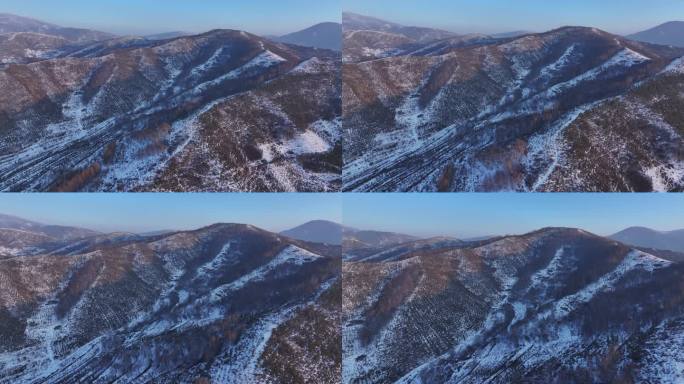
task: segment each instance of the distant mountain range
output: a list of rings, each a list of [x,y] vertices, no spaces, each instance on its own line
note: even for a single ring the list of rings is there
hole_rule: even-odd
[[[490,36],[497,38],[513,38],[522,36],[535,33],[535,32],[530,31],[521,30],[517,31],[514,31],[501,33],[493,34]]]
[[[360,62],[398,55],[418,50],[432,42],[441,40],[449,42],[455,46],[466,46],[484,40],[491,40],[491,37],[479,34],[459,35],[455,33],[438,29],[417,27],[411,27],[375,18],[352,13],[343,13],[343,43],[344,47],[343,58],[345,62]]]
[[[684,253],[684,230],[662,231],[657,231],[649,228],[639,227],[631,227],[610,236],[613,239],[629,245],[642,247],[680,252]]]
[[[448,38],[458,36],[455,33],[438,29],[411,26],[407,26],[371,17],[344,11],[342,26],[344,31],[357,31],[362,30],[369,31],[382,32],[404,36],[414,41],[420,42],[424,42]]]
[[[74,39],[66,39],[64,29],[35,21],[5,15],[0,40],[0,51],[0,87],[5,90],[0,99],[0,190],[7,191],[338,191],[341,185],[341,111],[340,56],[338,52],[274,42],[243,31],[216,30],[197,35],[156,39],[137,37],[122,37],[86,32]]]
[[[387,247],[418,240],[419,238],[415,236],[398,233],[384,231],[364,230],[346,227],[344,230],[343,245],[343,249],[370,248]]]
[[[0,214],[0,231],[7,229],[28,232],[42,236],[51,241],[71,241],[97,235],[99,232],[81,228],[53,225],[47,225],[23,219],[18,217]]]
[[[684,47],[684,21],[672,21],[660,25],[650,29],[627,36],[630,39],[650,43],[664,45],[669,45],[679,47]]]
[[[179,31],[170,31],[172,32],[167,32],[149,35],[145,35],[144,38],[152,40],[160,40],[171,39],[186,36],[190,36],[194,34],[194,33]]]
[[[77,49],[76,47],[104,40],[115,38],[112,34],[85,29],[71,28],[66,28],[36,20],[10,14],[0,14],[0,69],[4,64],[27,63],[57,57],[61,50]]]
[[[1,216],[2,225],[21,229],[11,233],[0,229],[0,241],[8,242],[13,234],[17,248],[15,254],[0,258],[0,361],[0,383],[63,382],[85,381],[89,382],[228,383],[337,383],[341,374],[340,308],[341,304],[340,248],[303,242],[242,224],[217,224],[195,230],[144,236],[125,234],[96,234],[84,240],[76,229],[45,250],[40,243],[48,226],[12,217]],[[36,242],[20,244],[31,234]]]
[[[393,23],[352,15],[344,19],[343,121],[345,137],[343,190],[363,192],[429,191],[684,191],[684,157],[680,150],[684,145],[684,102],[680,96],[684,77],[684,48],[637,42],[593,28],[565,27],[546,32],[505,38],[477,35],[426,38],[420,41],[401,34],[401,27]]]
[[[60,37],[71,43],[83,43],[103,40],[115,37],[115,35],[98,31],[76,28],[67,28],[29,18],[4,13],[0,13],[0,34],[13,33],[37,33]]]
[[[358,247],[380,247],[398,244],[405,242],[417,240],[417,237],[398,233],[367,230],[361,230],[344,226],[340,224],[323,220],[315,220],[282,232],[280,234],[297,239],[312,242],[339,245],[343,244],[345,248]]]

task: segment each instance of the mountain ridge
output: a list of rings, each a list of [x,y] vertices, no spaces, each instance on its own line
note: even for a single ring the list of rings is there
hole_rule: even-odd
[[[594,381],[653,380],[675,382],[682,373],[665,367],[684,360],[678,352],[665,353],[672,345],[669,337],[655,331],[663,327],[674,340],[681,340],[683,313],[676,303],[660,307],[661,303],[673,300],[678,303],[682,298],[673,284],[684,272],[684,264],[655,256],[582,230],[569,228],[547,228],[516,236],[510,236],[473,243],[442,242],[424,246],[385,249],[361,259],[344,258],[343,271],[348,287],[343,305],[344,384],[362,381],[370,383],[392,382],[405,383],[437,382],[448,383],[475,383],[487,380],[498,383],[532,380],[548,381],[550,377],[569,382],[587,379]],[[610,353],[613,338],[628,340],[607,367],[593,362]],[[629,313],[636,302],[644,306],[635,316],[633,325],[624,324],[620,313]]]
[[[34,221],[24,219],[17,216],[9,215],[0,213],[0,228],[7,229],[21,230],[38,233],[59,240],[73,240],[101,234],[100,232],[78,227],[57,225],[53,225],[45,224]]]
[[[29,32],[39,32],[59,36],[65,38],[70,41],[80,43],[91,41],[103,40],[115,37],[115,35],[109,33],[79,28],[68,28],[55,25],[56,24],[46,23],[32,18],[6,13],[0,13],[0,33]]]
[[[378,18],[347,12],[343,12],[343,19],[342,24],[344,30],[366,30],[395,33],[400,34],[420,42],[424,42],[457,36],[457,34],[452,32],[439,29],[412,26],[408,26],[383,20]]]
[[[381,57],[359,60],[345,57],[343,102],[346,144],[343,189],[347,191],[567,191],[677,191],[684,187],[683,163],[676,149],[682,139],[677,108],[679,101],[676,85],[681,81],[682,49],[636,42],[593,28],[571,26],[515,38],[466,41],[441,40],[408,49],[382,53]],[[630,156],[602,155],[617,147],[624,147]],[[619,111],[622,117],[614,124],[608,124],[608,116]],[[577,156],[587,149],[592,156]],[[603,163],[598,169],[591,158]],[[598,141],[597,137],[607,137],[608,141]]]
[[[194,230],[155,236],[135,236],[127,240],[108,242],[81,247],[78,243],[65,242],[65,249],[50,254],[38,253],[28,257],[0,259],[0,281],[7,289],[0,293],[0,316],[2,320],[0,348],[0,383],[44,381],[69,383],[84,379],[94,382],[117,380],[153,380],[164,383],[209,380],[220,382],[292,382],[298,380],[330,382],[340,375],[337,319],[339,300],[339,248],[297,241],[245,224],[218,223]],[[41,274],[40,285],[26,274]],[[297,358],[287,351],[294,347],[298,349]],[[164,351],[165,359],[159,359],[156,351]]]
[[[0,317],[0,383],[44,381],[74,382],[73,377],[97,382],[153,378],[161,383],[203,380],[222,382],[323,382],[366,383],[479,382],[494,375],[493,383],[554,377],[565,380],[676,382],[684,373],[671,368],[684,361],[677,346],[684,337],[684,298],[679,290],[684,272],[684,253],[649,251],[572,227],[545,227],[522,234],[467,241],[444,237],[343,246],[301,241],[248,224],[224,222],[184,231],[147,236],[116,232],[82,240],[64,240],[62,248],[49,251],[30,250],[21,231],[0,232],[0,242],[10,238],[31,253],[21,257],[0,258]],[[386,232],[345,229],[344,236]],[[342,226],[331,221],[315,220],[305,224]]]
[[[0,102],[0,119],[6,133],[0,145],[6,155],[0,158],[0,168],[6,170],[0,178],[0,189],[14,191],[112,191],[116,190],[209,191],[249,190],[258,191],[322,191],[338,189],[341,162],[339,86],[336,81],[339,53],[277,43],[243,31],[215,30],[200,34],[164,40],[149,40],[141,38],[117,38],[77,47],[35,62],[0,67],[0,83],[10,91]],[[57,167],[46,166],[56,161],[61,165]],[[294,95],[299,103],[291,103]]]

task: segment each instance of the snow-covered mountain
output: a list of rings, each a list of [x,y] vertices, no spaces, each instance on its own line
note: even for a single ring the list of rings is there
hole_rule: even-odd
[[[435,41],[448,39],[456,46],[464,46],[492,38],[482,35],[464,35],[460,36],[454,33],[437,29],[417,27],[409,27],[379,19],[352,13],[343,13],[343,62],[356,62],[367,61],[392,56],[399,56],[419,49],[425,44]]]
[[[24,64],[57,57],[66,53],[77,49],[81,46],[113,38],[116,36],[103,32],[73,28],[66,28],[36,20],[10,14],[0,14],[0,69],[10,64]]]
[[[382,231],[357,229],[350,227],[345,227],[343,231],[343,243],[346,249],[371,249],[386,247],[414,241],[419,239],[418,237],[401,233]]]
[[[73,240],[81,239],[99,234],[99,232],[86,229],[66,226],[52,225],[44,224],[9,215],[0,214],[0,229],[9,229],[32,232],[41,235],[46,236],[58,241]]]
[[[546,228],[523,235],[464,241],[451,238],[411,239],[385,233],[375,244],[363,245],[356,236],[369,231],[345,230],[342,247],[298,240],[243,224],[217,224],[196,230],[144,235],[115,233],[59,239],[42,234],[42,225],[13,217],[3,217],[0,241],[20,251],[0,258],[0,383],[75,382],[242,383],[447,383],[572,382],[641,382],[680,383],[684,378],[684,297],[681,286],[684,276],[684,254],[632,246],[576,229]]]
[[[196,230],[149,236],[109,234],[110,241],[76,245],[71,241],[64,241],[61,249],[0,259],[0,383],[100,383],[123,382],[188,383],[336,383],[341,376],[341,340],[339,324],[341,292],[340,277],[340,248],[298,241],[247,225],[218,224]]]
[[[335,52],[276,43],[242,31],[214,30],[200,35],[158,40],[135,37],[122,37],[64,48],[30,63],[8,65],[0,69],[0,86],[4,90],[0,98],[0,190],[13,191],[322,191],[339,190],[341,181],[341,121],[340,56]],[[47,45],[54,36],[44,39]]]
[[[345,191],[676,191],[684,189],[684,139],[684,100],[681,96],[684,83],[684,49],[635,42],[594,28],[565,27],[549,32],[502,39],[481,36],[465,42],[458,36],[385,53],[373,60],[351,60],[346,49],[343,73],[343,120],[345,139],[343,182]],[[376,49],[374,39],[353,48],[351,56],[361,48]],[[396,36],[382,38],[392,50]]]
[[[274,38],[277,41],[285,43],[311,47],[341,51],[342,47],[342,28],[341,24],[332,22],[323,22],[300,31],[294,32],[289,34]]]
[[[73,43],[80,43],[91,42],[113,38],[115,36],[108,33],[86,29],[78,28],[71,28],[63,27],[33,19],[16,15],[4,13],[0,13],[0,34],[25,33],[32,33],[62,37],[66,40]]]
[[[631,227],[609,236],[613,239],[630,245],[642,247],[680,252],[684,252],[684,230],[663,231],[659,231],[643,227]]]
[[[349,256],[344,248],[342,317],[343,329],[343,383],[505,383],[518,382],[553,383],[582,382],[620,383],[631,382],[680,383],[684,378],[684,298],[681,287],[684,265],[658,252],[648,253],[577,229],[547,228],[524,235],[503,237],[475,242],[421,241],[412,246],[392,247],[361,258]]]
[[[650,29],[627,36],[629,38],[638,41],[663,45],[670,45],[680,47],[684,47],[684,21],[672,21],[657,26]]]
[[[406,26],[396,23],[390,22],[376,18],[344,11],[342,24],[345,31],[357,31],[361,30],[370,31],[382,32],[401,35],[418,42],[426,42],[448,38],[458,36],[455,33],[438,29],[412,26]]]

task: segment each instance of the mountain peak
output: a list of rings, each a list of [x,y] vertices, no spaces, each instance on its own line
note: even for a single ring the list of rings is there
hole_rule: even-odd
[[[300,240],[311,242],[338,245],[342,244],[343,227],[342,225],[331,221],[323,220],[313,220],[293,228],[280,232],[280,234],[289,237]]]
[[[684,230],[660,231],[645,227],[636,226],[625,229],[608,237],[620,242],[634,246],[679,252],[684,252]]]
[[[303,46],[341,51],[342,47],[342,25],[334,22],[322,22],[297,32],[292,33],[273,39],[279,42]]]
[[[670,26],[675,26],[679,27],[680,26],[684,26],[684,21],[680,21],[677,20],[673,21],[669,21],[662,24],[657,27]]]
[[[579,228],[569,227],[546,227],[518,236],[505,236],[508,237],[512,237],[533,238],[539,236],[547,237],[548,236],[552,237],[575,238],[601,238],[601,237],[585,230]]]
[[[238,223],[215,223],[210,225],[200,228],[196,231],[220,231],[224,230],[231,231],[240,231],[263,232],[269,232],[250,224]]]
[[[684,47],[684,21],[670,21],[652,28],[627,36],[628,39],[655,44],[679,47]]]
[[[563,26],[541,34],[553,34],[557,33],[572,34],[591,35],[610,36],[614,35],[610,33],[595,27],[579,26],[567,25],[569,26]]]
[[[639,226],[632,226],[627,228],[620,232],[633,231],[637,231],[652,232],[663,233],[662,231],[658,231],[647,227]]]
[[[194,33],[182,31],[171,31],[169,32],[165,32],[147,35],[143,37],[150,40],[164,40],[187,36],[194,35]]]

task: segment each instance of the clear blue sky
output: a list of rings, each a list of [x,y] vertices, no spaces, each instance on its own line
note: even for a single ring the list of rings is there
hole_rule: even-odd
[[[549,226],[556,226],[581,228],[600,235],[609,235],[630,226],[644,226],[659,230],[684,229],[684,194],[592,194],[582,193],[568,194],[492,193],[488,194],[345,194],[343,201],[344,206],[343,217],[344,224],[353,227],[400,232],[428,237],[442,235],[464,238],[491,235],[518,234]]]
[[[120,34],[147,34],[171,31],[204,32],[208,30],[220,28],[239,29],[258,34],[283,34],[300,30],[320,22],[341,20],[341,0],[0,0],[0,13],[12,13],[34,18],[64,26],[90,28]]]
[[[680,0],[423,0],[343,0],[343,10],[374,16],[408,25],[426,26],[445,29],[460,33],[480,32],[485,33],[493,33],[520,30],[536,31],[540,32],[567,25],[575,25],[595,27],[617,34],[628,34],[647,29],[667,21],[684,20],[684,1]]]
[[[114,194],[83,193],[69,194],[33,194],[0,194],[0,213],[13,215],[48,224],[79,226],[99,230],[104,232],[115,231],[142,232],[171,229],[194,229],[219,222],[251,224],[272,231],[281,231],[315,219],[322,219],[341,222],[341,196],[337,194],[291,194],[287,193],[269,194],[185,194],[181,193],[165,194],[128,193]]]

